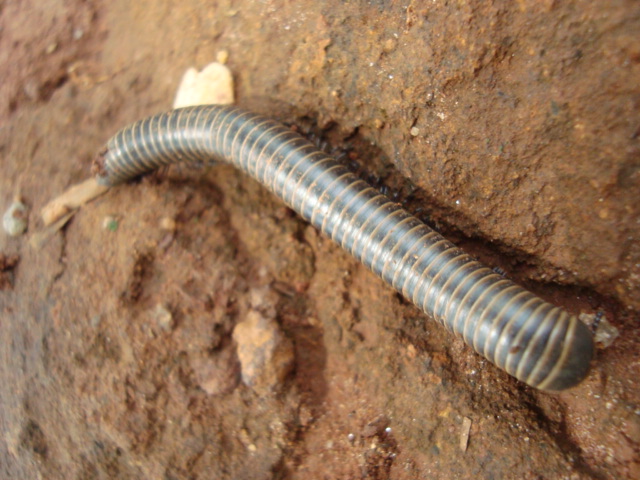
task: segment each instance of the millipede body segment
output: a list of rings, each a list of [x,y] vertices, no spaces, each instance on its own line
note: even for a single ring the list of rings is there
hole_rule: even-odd
[[[546,302],[483,265],[353,174],[344,166],[318,149],[306,139],[277,122],[235,107],[201,106],[181,109],[147,118],[121,130],[108,143],[99,161],[99,179],[102,184],[115,185],[160,167],[179,162],[209,163],[213,161],[223,161],[233,164],[260,182],[308,221],[337,243],[431,317],[459,336],[478,353],[520,380],[539,389],[553,391],[563,390],[580,382],[587,373],[593,350],[592,336],[588,328],[574,316]]]

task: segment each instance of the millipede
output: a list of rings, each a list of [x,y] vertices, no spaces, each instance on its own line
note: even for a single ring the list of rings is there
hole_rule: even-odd
[[[310,223],[338,244],[427,314],[462,339],[478,353],[514,377],[535,388],[547,391],[560,391],[578,384],[587,375],[594,348],[591,331],[573,315],[545,301],[479,262],[351,172],[347,167],[322,151],[296,132],[269,118],[236,107],[208,105],[178,109],[146,118],[119,131],[99,154],[96,161],[99,183],[114,186],[161,167],[180,162],[201,164],[224,161],[232,164],[257,180]]]

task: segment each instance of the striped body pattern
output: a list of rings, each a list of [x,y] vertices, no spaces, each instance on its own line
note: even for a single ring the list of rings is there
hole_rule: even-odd
[[[542,390],[559,391],[577,384],[587,373],[593,350],[592,334],[576,317],[548,303],[484,266],[352,173],[344,166],[318,149],[303,137],[277,122],[235,107],[219,106],[200,106],[181,109],[148,118],[123,129],[108,142],[105,152],[98,161],[100,183],[115,185],[160,167],[179,162],[209,163],[213,161],[229,162],[259,181],[305,219],[345,249],[395,289],[493,363],[525,383]]]

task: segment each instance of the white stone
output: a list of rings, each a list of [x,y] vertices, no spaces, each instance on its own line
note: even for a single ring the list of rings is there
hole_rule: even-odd
[[[18,236],[23,234],[27,230],[28,212],[28,208],[25,204],[18,200],[15,200],[3,216],[3,227],[6,233],[11,236]]]
[[[234,89],[233,78],[229,68],[222,64],[217,62],[213,62],[205,67],[202,71],[198,72],[195,68],[189,68],[183,76],[174,101],[173,108],[181,108],[190,106],[214,104],[221,105],[233,104],[234,100]]]

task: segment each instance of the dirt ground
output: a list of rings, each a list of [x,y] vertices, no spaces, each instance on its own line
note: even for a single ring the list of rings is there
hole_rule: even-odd
[[[93,479],[416,479],[640,479],[640,146],[640,5],[633,1],[589,2],[544,0],[367,2],[151,0],[0,0],[0,210],[4,212],[18,191],[30,207],[28,235],[14,238],[0,233],[0,429],[0,478]],[[88,177],[93,156],[117,129],[144,116],[168,109],[183,72],[190,66],[203,67],[225,49],[236,80],[237,104],[297,126],[340,156],[359,162],[364,176],[476,256],[546,298],[576,313],[602,312],[620,334],[609,348],[599,347],[589,377],[578,387],[558,395],[536,392],[493,367],[414,308],[253,181],[226,165],[200,170],[177,168],[113,190],[84,208],[40,249],[30,247],[29,237],[40,230],[39,209],[67,187]],[[271,392],[250,387],[240,381],[233,328],[256,309],[272,316],[294,347],[294,371]],[[466,419],[472,421],[466,451],[460,445]]]

